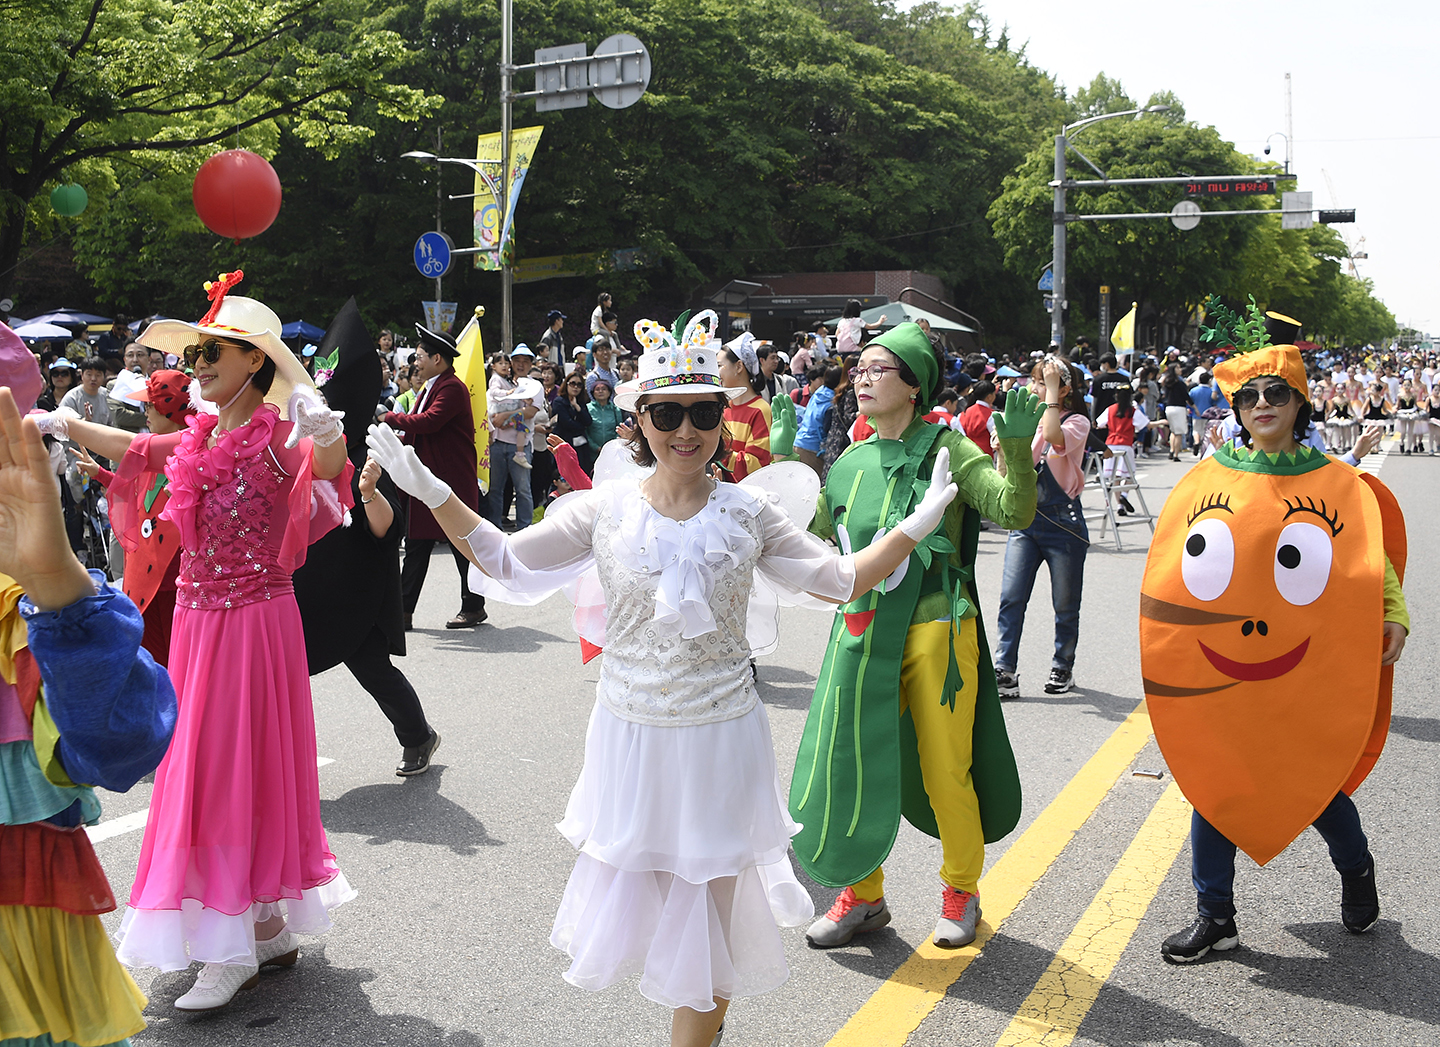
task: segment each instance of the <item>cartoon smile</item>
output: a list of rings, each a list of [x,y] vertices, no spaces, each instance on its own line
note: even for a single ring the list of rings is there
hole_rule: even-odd
[[[1206,646],[1203,642],[1197,641],[1202,652],[1214,668],[1235,680],[1244,681],[1261,681],[1273,679],[1283,675],[1295,668],[1303,658],[1308,648],[1309,637],[1290,651],[1272,660],[1260,662],[1245,662],[1229,659]]]
[[[861,612],[843,612],[844,621],[850,634],[855,637],[860,637],[871,624],[875,616],[875,609]]]

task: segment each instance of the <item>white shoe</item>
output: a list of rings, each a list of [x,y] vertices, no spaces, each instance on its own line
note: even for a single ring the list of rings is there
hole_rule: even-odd
[[[208,963],[203,967],[192,988],[175,1002],[176,1009],[191,1011],[202,1011],[218,1009],[228,1005],[238,991],[253,988],[258,982],[258,966]]]
[[[294,965],[298,958],[298,943],[295,936],[287,931],[283,931],[270,940],[256,942],[257,961],[259,967],[286,967]]]
[[[513,460],[514,464],[524,469],[531,469],[532,465],[526,455],[521,453],[514,455]]]

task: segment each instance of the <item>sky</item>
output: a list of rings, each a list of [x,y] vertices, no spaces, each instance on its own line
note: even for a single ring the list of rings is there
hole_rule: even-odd
[[[1312,192],[1314,207],[1356,209],[1356,223],[1334,226],[1355,251],[1369,254],[1357,263],[1359,274],[1374,281],[1375,292],[1405,326],[1440,334],[1440,209],[1432,202],[1438,194],[1429,181],[1440,175],[1440,124],[1434,102],[1440,95],[1440,4],[1397,0],[1283,2],[1272,0],[1183,4],[1152,0],[1108,0],[1104,4],[1059,0],[981,0],[994,32],[1008,24],[1011,46],[1025,45],[1030,62],[1054,76],[1071,95],[1101,72],[1120,81],[1128,95],[1143,104],[1153,91],[1171,90],[1183,101],[1188,119],[1215,128],[1242,151],[1259,156],[1270,134],[1286,131],[1285,74],[1290,72],[1293,117],[1292,170],[1300,176],[1293,188]],[[1271,160],[1284,158],[1284,138],[1273,138]]]

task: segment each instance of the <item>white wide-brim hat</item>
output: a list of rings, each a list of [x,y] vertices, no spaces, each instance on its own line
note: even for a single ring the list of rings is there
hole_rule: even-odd
[[[639,358],[637,377],[615,387],[613,402],[623,411],[634,412],[641,397],[664,393],[677,394],[720,393],[728,399],[752,393],[749,387],[725,387],[719,375],[719,342],[710,333],[718,322],[714,311],[705,310],[690,321],[678,342],[669,331],[652,321],[642,320],[635,325],[635,333],[647,350]]]
[[[298,359],[280,337],[280,322],[276,313],[259,301],[247,297],[226,294],[211,319],[196,323],[168,319],[152,322],[138,340],[140,344],[180,357],[186,347],[194,345],[207,335],[245,342],[261,348],[276,364],[276,376],[264,400],[285,409],[295,387],[304,385],[313,387],[314,383]]]

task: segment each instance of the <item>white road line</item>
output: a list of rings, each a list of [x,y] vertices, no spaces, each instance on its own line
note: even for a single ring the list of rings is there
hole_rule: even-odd
[[[87,828],[87,833],[92,844],[97,843],[143,828],[148,821],[149,807],[143,810],[109,820]],[[333,758],[317,757],[317,767],[322,767],[335,762]]]
[[[88,827],[87,832],[92,844],[100,842],[144,827],[148,819],[149,807],[140,811],[113,819]]]

